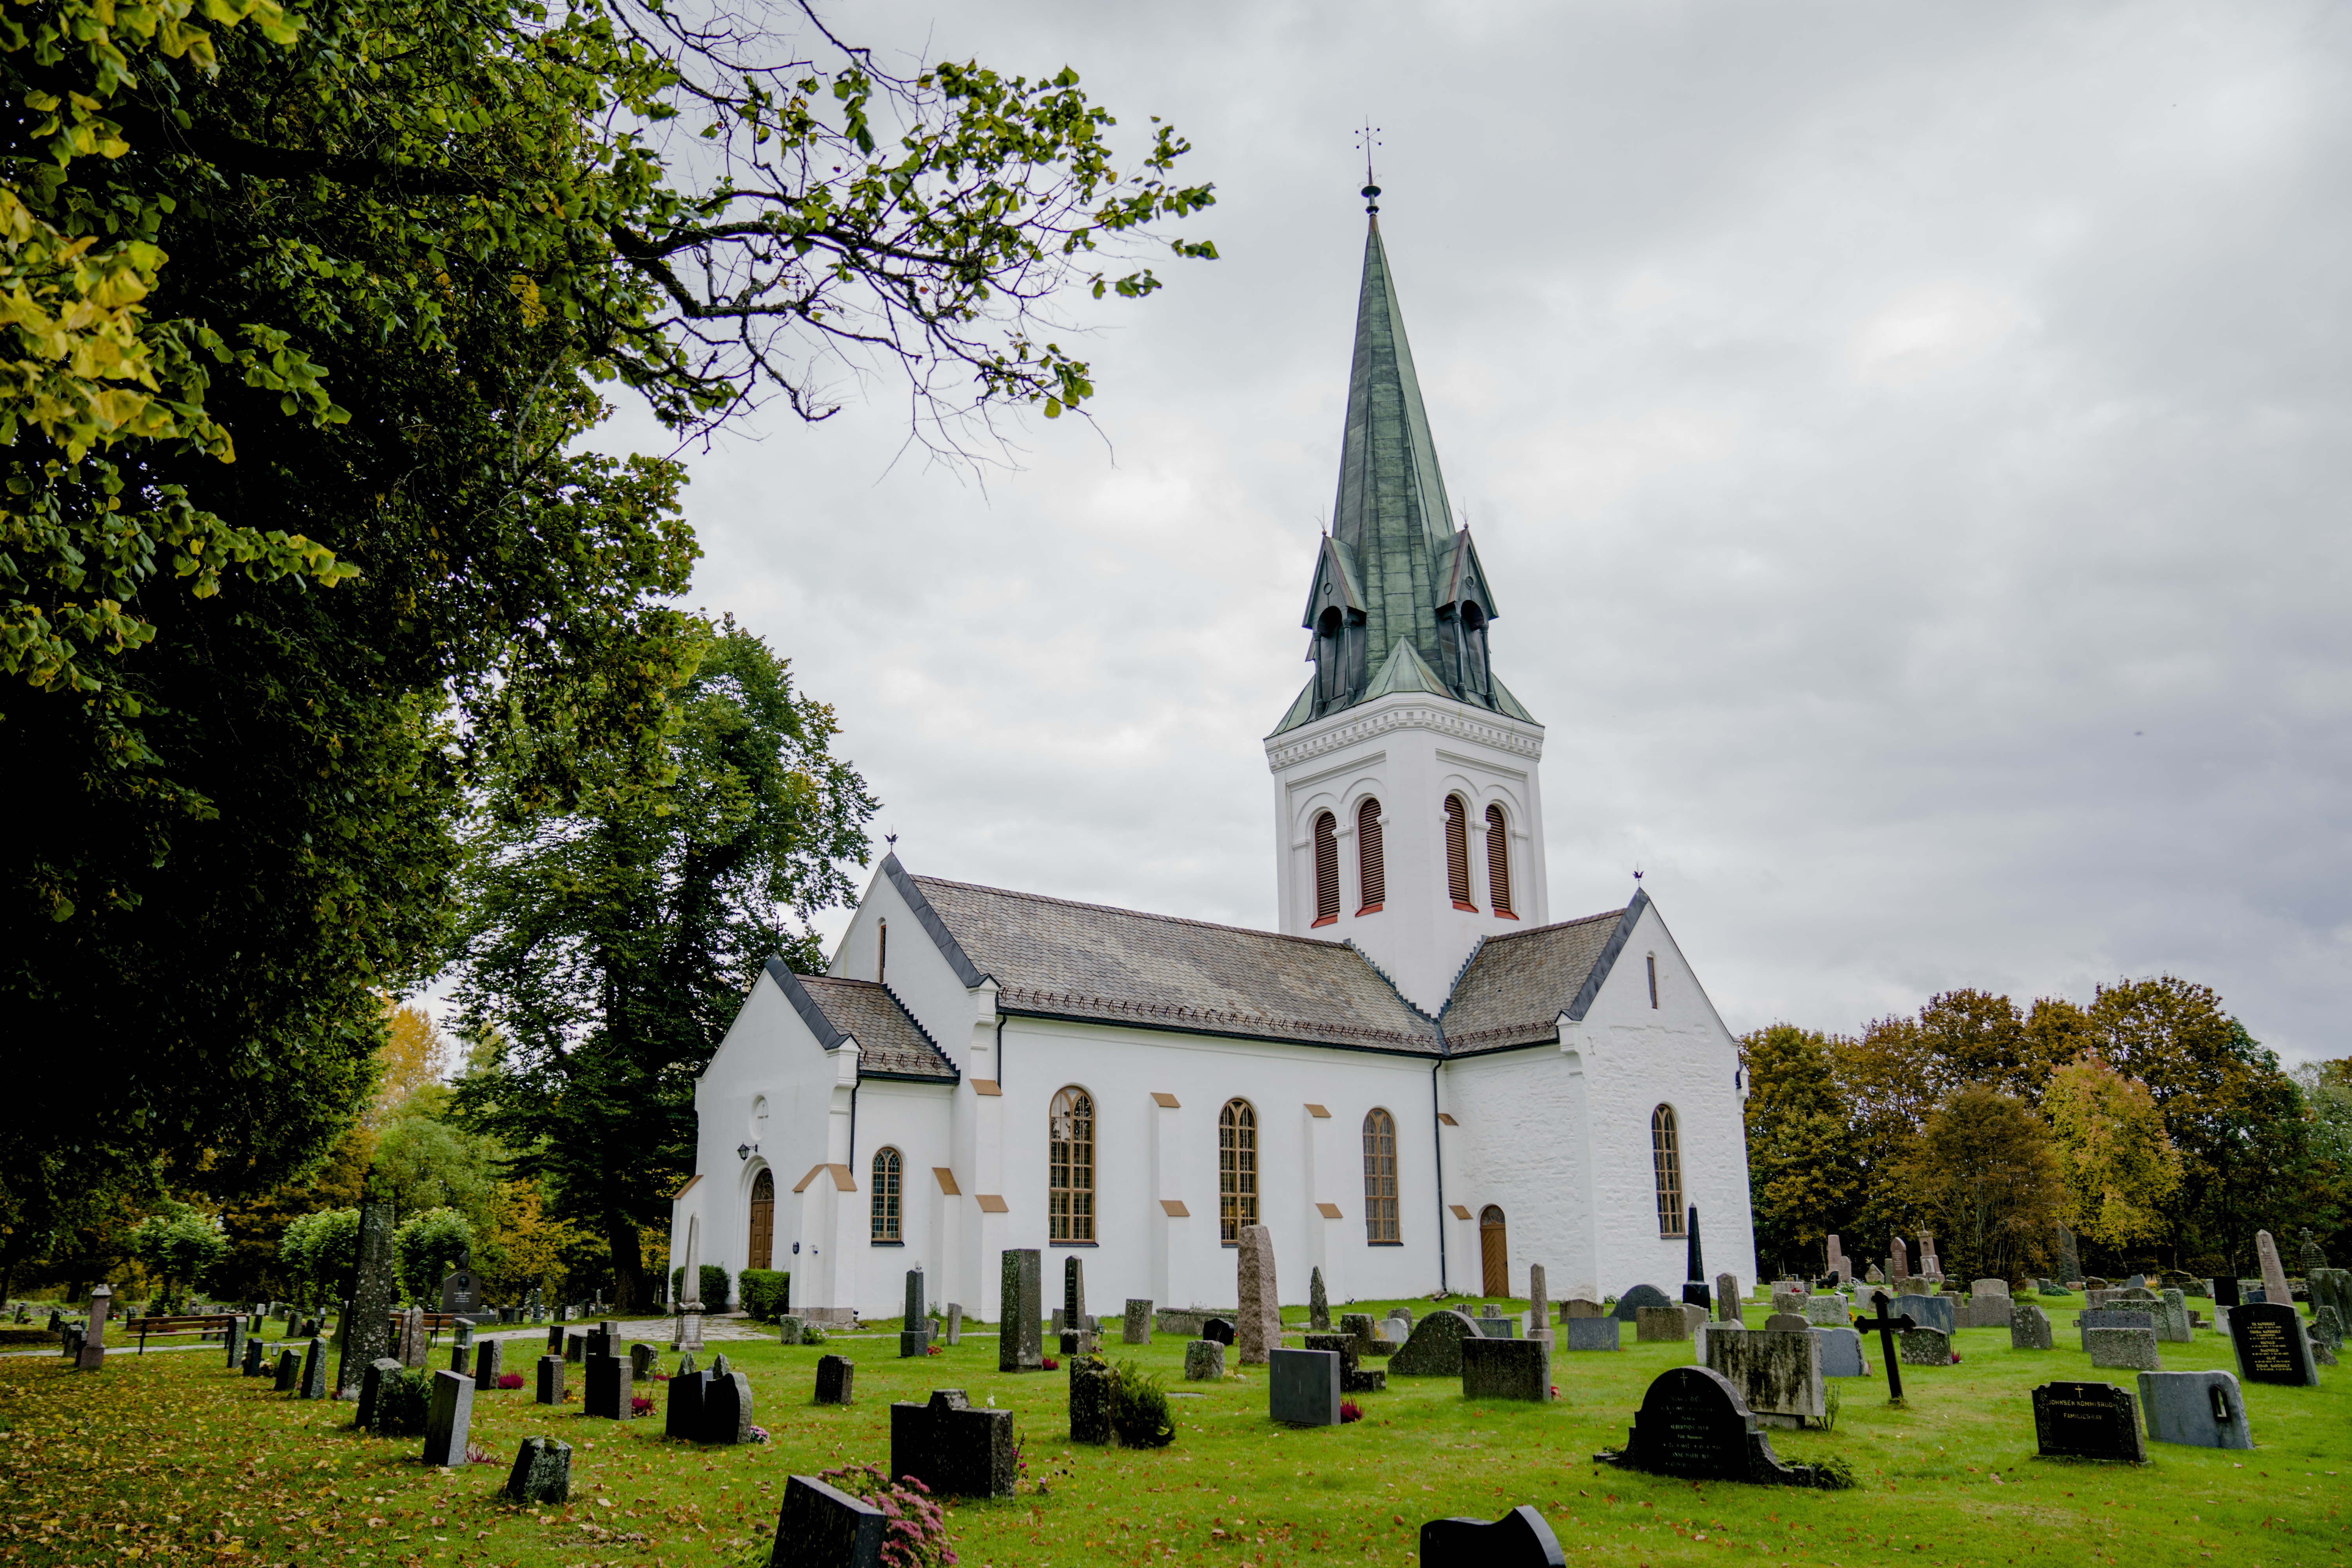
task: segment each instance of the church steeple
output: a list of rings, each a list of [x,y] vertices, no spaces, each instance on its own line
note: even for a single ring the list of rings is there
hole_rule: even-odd
[[[1533,721],[1494,676],[1487,655],[1487,624],[1498,612],[1466,530],[1455,531],[1375,208],[1370,220],[1361,277],[1339,484],[1331,532],[1320,549],[1303,625],[1314,634],[1308,655],[1318,672],[1276,732],[1388,692],[1424,690]]]

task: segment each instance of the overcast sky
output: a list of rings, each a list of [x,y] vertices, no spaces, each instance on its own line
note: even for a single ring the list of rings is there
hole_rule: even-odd
[[[1298,616],[1335,484],[1364,222],[1352,126],[1379,123],[1382,223],[1445,477],[1497,588],[1496,670],[1543,723],[1553,917],[1622,906],[1636,866],[1728,1024],[1852,1029],[1959,985],[2087,999],[2095,983],[2168,971],[2214,984],[2256,1036],[2291,1058],[2347,1055],[2347,491],[2352,474],[2350,11],[2315,5],[1452,4],[840,6],[850,37],[1034,73],[1070,65],[1137,136],[1152,112],[1175,121],[1220,202],[1182,231],[1215,240],[1223,260],[1161,266],[1171,287],[1148,303],[1090,310],[1100,423],[1028,421],[1019,472],[971,479],[898,453],[906,410],[884,390],[813,430],[768,416],[693,463],[689,508],[707,552],[691,602],[735,615],[794,659],[803,689],[831,703],[915,871],[1249,926],[1274,922],[1274,801],[1261,742],[1307,676]]]

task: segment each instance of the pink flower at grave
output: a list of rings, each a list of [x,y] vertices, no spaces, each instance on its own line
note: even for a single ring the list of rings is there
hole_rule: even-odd
[[[1340,1407],[1340,1418],[1342,1425],[1359,1421],[1363,1418],[1363,1410],[1353,1401],[1343,1401]]]

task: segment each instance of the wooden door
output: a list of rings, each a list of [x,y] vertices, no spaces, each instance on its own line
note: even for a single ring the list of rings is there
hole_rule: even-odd
[[[766,1270],[772,1268],[774,1201],[774,1185],[772,1173],[764,1169],[756,1178],[751,1196],[748,1257],[750,1268]]]
[[[1483,1279],[1482,1293],[1488,1296],[1507,1297],[1510,1294],[1508,1259],[1505,1215],[1499,1207],[1488,1205],[1481,1213],[1480,1234]]]

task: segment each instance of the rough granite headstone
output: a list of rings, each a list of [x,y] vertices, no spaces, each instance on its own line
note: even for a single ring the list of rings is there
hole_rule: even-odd
[[[1357,1341],[1350,1333],[1309,1333],[1304,1336],[1304,1349],[1330,1351],[1341,1356],[1341,1385],[1343,1394],[1385,1391],[1387,1373],[1382,1370],[1368,1371],[1362,1368]]]
[[[327,1348],[323,1339],[314,1337],[309,1342],[305,1353],[299,1397],[307,1400],[321,1399],[327,1396]]]
[[[1240,1226],[1236,1262],[1239,1299],[1235,1345],[1242,1365],[1266,1364],[1270,1352],[1282,1345],[1275,1258],[1270,1228],[1260,1225]]]
[[[1276,1348],[1268,1352],[1269,1415],[1274,1420],[1290,1425],[1317,1426],[1340,1424],[1341,1358],[1333,1352]]]
[[[1561,1303],[1558,1321],[1564,1322],[1579,1319],[1595,1319],[1610,1315],[1600,1301],[1587,1298],[1571,1298]]]
[[[1391,1375],[1457,1377],[1461,1374],[1463,1341],[1481,1336],[1468,1315],[1449,1309],[1431,1311],[1416,1323],[1408,1341],[1391,1357],[1389,1368]]]
[[[1811,1327],[1798,1320],[1794,1329],[1748,1331],[1719,1328],[1707,1333],[1705,1345],[1706,1364],[1738,1389],[1749,1412],[1767,1424],[1796,1426],[1824,1419],[1825,1392],[1820,1343]]]
[[[1741,1323],[1742,1320],[1736,1277],[1726,1272],[1717,1276],[1715,1282],[1715,1300],[1717,1315],[1720,1321],[1736,1326]]]
[[[535,1403],[541,1405],[560,1406],[563,1402],[566,1390],[565,1362],[561,1355],[544,1354],[536,1362]]]
[[[787,1345],[798,1345],[804,1342],[806,1321],[804,1317],[794,1314],[785,1314],[779,1317],[779,1342]]]
[[[1566,1349],[1570,1352],[1621,1350],[1622,1324],[1615,1317],[1580,1317],[1568,1320],[1564,1326]]]
[[[2238,1363],[2240,1381],[2309,1386],[2318,1383],[2316,1367],[2302,1320],[2292,1305],[2273,1302],[2246,1303],[2231,1310],[2229,1326]]]
[[[1897,1298],[1892,1309],[1895,1314],[1910,1316],[1917,1325],[1937,1329],[1948,1337],[1958,1330],[1955,1298],[1944,1295],[1906,1294]]]
[[[249,1331],[244,1320],[240,1319],[232,1324],[225,1336],[226,1353],[224,1364],[228,1369],[236,1369],[241,1361]]]
[[[1871,1369],[1860,1333],[1851,1327],[1822,1327],[1811,1330],[1820,1348],[1822,1376],[1826,1377],[1865,1377],[1871,1374]]]
[[[2336,1308],[2331,1304],[2324,1304],[2315,1308],[2308,1326],[2307,1336],[2318,1363],[2324,1365],[2336,1365],[2343,1341],[2343,1324]]]
[[[1447,1518],[1423,1522],[1419,1536],[1420,1568],[1564,1568],[1565,1559],[1557,1538],[1532,1505],[1522,1505],[1492,1522],[1471,1518]]]
[[[2146,1371],[2160,1370],[2161,1363],[2156,1333],[2152,1328],[2094,1327],[2083,1330],[2084,1346],[2093,1367]]]
[[[823,1405],[848,1405],[854,1403],[854,1363],[835,1353],[820,1357],[816,1371],[815,1404]]]
[[[2129,1391],[2109,1383],[2054,1382],[2033,1389],[2032,1397],[2039,1451],[2042,1458],[2064,1458],[2145,1463],[2146,1452],[2136,1396]]]
[[[733,1372],[710,1377],[703,1388],[700,1415],[696,1434],[697,1441],[710,1445],[739,1445],[751,1441],[754,1423],[754,1396],[748,1378],[742,1373]]]
[[[876,1507],[838,1489],[815,1476],[789,1476],[776,1523],[769,1568],[881,1568],[890,1517]]]
[[[350,1310],[344,1315],[337,1377],[339,1397],[355,1397],[368,1365],[392,1352],[390,1318],[396,1289],[393,1249],[393,1205],[383,1202],[362,1202],[359,1206],[359,1224]]]
[[[1622,1322],[1638,1323],[1638,1313],[1642,1309],[1675,1305],[1675,1300],[1657,1287],[1646,1284],[1636,1284],[1621,1296],[1612,1315]]]
[[[1812,1326],[1813,1320],[1808,1315],[1792,1312],[1776,1312],[1769,1315],[1763,1326],[1766,1331],[1801,1331]]]
[[[891,1475],[920,1480],[936,1496],[1011,1497],[1017,1476],[1014,1416],[1011,1410],[971,1409],[963,1390],[934,1390],[928,1404],[894,1403],[891,1408]]]
[[[273,1392],[299,1393],[301,1375],[301,1362],[297,1351],[281,1346]]]
[[[1343,1313],[1340,1318],[1340,1332],[1353,1342],[1358,1357],[1390,1354],[1394,1347],[1381,1338],[1376,1330],[1375,1321],[1371,1315],[1364,1313]]]
[[[2266,1301],[2273,1303],[2292,1303],[2293,1297],[2277,1247],[2270,1232],[2258,1229],[2255,1240],[2257,1253]]]
[[[2010,1325],[2012,1349],[2047,1351],[2053,1347],[2052,1325],[2046,1310],[2038,1305],[2026,1302],[2014,1302],[2011,1309]]]
[[[358,1395],[354,1426],[361,1429],[373,1429],[384,1378],[402,1372],[401,1363],[394,1358],[380,1357],[363,1369]]]
[[[1949,1335],[1942,1330],[1923,1326],[1903,1331],[1897,1335],[1898,1354],[1901,1363],[1907,1366],[1948,1366],[1954,1363]]]
[[[435,1372],[422,1463],[428,1467],[463,1468],[467,1463],[468,1435],[474,1385],[471,1379],[449,1371]]]
[[[1538,1264],[1529,1266],[1529,1306],[1527,1321],[1530,1336],[1549,1335],[1550,1325],[1548,1279],[1544,1266]]]
[[[1224,1377],[1224,1344],[1219,1341],[1202,1339],[1188,1342],[1186,1350],[1184,1376],[1187,1381],[1219,1381]]]
[[[2245,1406],[2236,1378],[2224,1371],[2182,1371],[2179,1372],[2142,1372],[2138,1376],[2138,1396],[2145,1417],[2147,1436],[2153,1441],[2207,1447],[2249,1449],[2253,1447]]]
[[[641,1342],[631,1343],[628,1352],[633,1380],[649,1380],[657,1369],[659,1352],[656,1346]]]
[[[1108,1362],[1098,1355],[1072,1357],[1067,1366],[1069,1436],[1072,1443],[1092,1446],[1108,1446],[1112,1441],[1118,1376]]]
[[[1151,1342],[1153,1302],[1144,1299],[1128,1299],[1125,1303],[1122,1333],[1122,1343],[1149,1345]]]
[[[502,1375],[502,1342],[493,1338],[485,1338],[477,1344],[472,1374],[478,1389],[496,1389]]]
[[[2176,1288],[2163,1290],[2156,1317],[2155,1325],[2158,1339],[2163,1342],[2186,1343],[2193,1342],[2189,1313],[2183,1292]]]
[[[1672,1367],[1651,1384],[1624,1447],[1614,1455],[1595,1456],[1625,1468],[1694,1480],[1733,1480],[1764,1484],[1810,1485],[1815,1478],[1810,1467],[1789,1467],[1779,1459],[1736,1387],[1718,1373],[1696,1365]]]
[[[1801,1305],[1797,1315],[1810,1326],[1824,1328],[1844,1327],[1851,1324],[1851,1302],[1843,1296],[1833,1292],[1807,1297]]]
[[[1488,1398],[1536,1402],[1550,1401],[1550,1343],[1544,1340],[1492,1339],[1483,1337],[1461,1342],[1463,1394],[1467,1398]]]
[[[960,1303],[950,1302],[946,1307],[944,1335],[946,1343],[950,1346],[960,1345],[963,1310]]]
[[[1328,1295],[1319,1266],[1310,1268],[1309,1300],[1309,1329],[1316,1332],[1328,1332],[1331,1329]]]
[[[1043,1364],[1040,1253],[1035,1248],[1003,1250],[1001,1266],[1001,1329],[999,1352],[999,1372],[1013,1373],[1041,1370]]]
[[[583,1414],[590,1417],[626,1421],[633,1418],[634,1382],[628,1359],[612,1354],[591,1354],[585,1360],[585,1387],[583,1408]]]
[[[1679,1304],[1663,1306],[1643,1306],[1636,1310],[1635,1318],[1637,1342],[1687,1341],[1691,1338],[1690,1321]]]
[[[542,1436],[523,1438],[503,1493],[512,1501],[528,1505],[557,1505],[568,1501],[572,1449],[569,1445]]]

